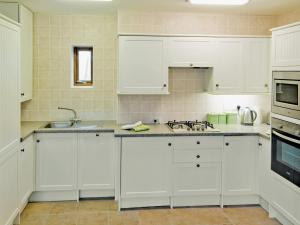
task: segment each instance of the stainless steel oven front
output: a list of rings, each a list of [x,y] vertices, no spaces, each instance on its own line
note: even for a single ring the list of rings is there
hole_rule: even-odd
[[[293,118],[300,119],[300,71],[296,72],[273,72],[273,83],[272,104],[272,112]]]
[[[278,174],[291,182],[300,188],[300,125],[277,119],[272,118],[272,152],[271,169]]]

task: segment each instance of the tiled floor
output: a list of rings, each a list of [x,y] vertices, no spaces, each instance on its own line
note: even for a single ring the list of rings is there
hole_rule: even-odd
[[[222,209],[217,207],[199,208],[162,209],[134,210],[130,210],[119,212],[117,210],[117,206],[114,201],[102,200],[97,201],[81,201],[80,203],[74,202],[42,203],[30,203],[21,215],[21,225],[281,225],[276,221],[268,218],[267,214],[261,207],[240,207],[226,208]]]

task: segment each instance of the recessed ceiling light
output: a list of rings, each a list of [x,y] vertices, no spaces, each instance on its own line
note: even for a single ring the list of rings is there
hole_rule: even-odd
[[[244,5],[248,3],[250,1],[248,0],[186,0],[192,4],[196,4],[211,5]]]

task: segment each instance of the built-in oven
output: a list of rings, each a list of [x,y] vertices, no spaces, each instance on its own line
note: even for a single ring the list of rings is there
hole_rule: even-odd
[[[300,188],[300,125],[299,125],[285,121],[280,120],[272,117],[272,152],[271,169],[278,174],[296,185]]]
[[[293,118],[300,119],[300,71],[296,72],[281,72],[275,71],[277,72],[273,72],[273,81],[272,108],[272,112]]]

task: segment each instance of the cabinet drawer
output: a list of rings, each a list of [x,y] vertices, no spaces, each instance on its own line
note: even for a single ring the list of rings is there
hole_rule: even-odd
[[[199,150],[188,150],[184,151],[180,150],[174,150],[173,156],[173,160],[175,163],[188,162],[220,162],[222,159],[222,154],[221,149],[201,149]]]
[[[191,163],[185,164],[179,163],[181,164],[175,164],[173,168],[174,175],[173,180],[174,181],[173,185],[173,191],[175,195],[188,195],[211,194],[221,194],[221,163]]]
[[[173,143],[174,149],[180,149],[184,150],[193,149],[215,149],[222,148],[223,144],[223,137],[202,136],[201,136],[197,137],[180,137],[174,138]]]

